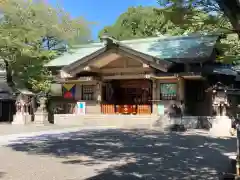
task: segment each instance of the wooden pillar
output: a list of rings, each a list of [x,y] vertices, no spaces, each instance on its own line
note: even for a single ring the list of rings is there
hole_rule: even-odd
[[[98,112],[101,113],[101,109],[102,95],[102,82],[100,81],[98,81],[96,85],[96,90],[95,95],[97,103]]]
[[[158,90],[158,85],[156,80],[153,80],[152,83],[152,101],[153,99],[152,104],[152,114],[157,115],[158,113],[157,105],[158,107],[158,101],[156,101],[158,98],[158,94],[157,96]]]
[[[82,98],[82,84],[78,83],[76,84],[76,88],[75,99],[78,100],[82,100],[83,96]]]
[[[98,81],[96,85],[96,89],[95,96],[98,104],[100,104],[102,100],[102,82],[100,81]]]
[[[180,77],[178,79],[178,90],[179,100],[184,101],[185,101],[185,82],[184,78]]]

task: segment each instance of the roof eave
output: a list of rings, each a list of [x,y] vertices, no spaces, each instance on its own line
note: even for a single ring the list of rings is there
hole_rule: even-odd
[[[103,53],[107,50],[106,46],[102,48],[87,56],[72,63],[68,65],[63,67],[62,70],[66,72],[68,72],[75,68],[77,68],[77,67],[82,65],[82,64],[86,63],[90,60],[98,56]]]
[[[90,60],[94,59],[102,54],[107,52],[113,50],[117,52],[124,52],[130,55],[138,58],[143,62],[156,69],[160,70],[164,72],[167,72],[170,67],[172,66],[173,62],[170,62],[165,60],[161,60],[152,56],[148,55],[132,49],[126,46],[111,38],[107,39],[105,39],[105,46],[99,50],[89,55],[70,64],[62,68],[62,70],[66,72],[70,72],[78,67],[88,63]],[[160,61],[155,61],[158,60]]]

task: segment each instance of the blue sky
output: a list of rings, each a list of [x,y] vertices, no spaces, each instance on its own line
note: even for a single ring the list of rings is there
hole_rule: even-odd
[[[92,27],[92,33],[93,39],[97,39],[97,35],[98,33],[104,26],[113,24],[119,15],[126,11],[128,7],[132,6],[136,6],[140,5],[145,6],[157,6],[157,0],[49,0],[51,4],[55,4],[56,2],[60,3],[61,7],[62,7],[74,17],[78,16],[82,16],[89,21],[96,22],[97,24]]]

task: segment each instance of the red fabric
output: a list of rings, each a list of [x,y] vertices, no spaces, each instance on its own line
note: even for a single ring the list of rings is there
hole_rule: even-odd
[[[70,92],[65,92],[64,97],[65,98],[73,98],[72,93]]]

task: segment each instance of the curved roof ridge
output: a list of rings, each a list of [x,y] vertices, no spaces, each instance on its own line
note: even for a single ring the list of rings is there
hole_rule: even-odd
[[[135,39],[119,41],[120,43],[127,44],[142,43],[157,40],[155,41],[162,40],[172,40],[192,38],[203,37],[213,36],[217,36],[220,34],[205,34],[195,33],[191,33],[193,34],[179,35],[180,36],[176,35],[172,36],[173,35],[166,35],[154,37],[145,38]]]
[[[74,50],[76,47],[76,49],[83,48],[98,47],[105,45],[101,42],[92,42],[94,43],[90,43],[78,45],[74,46]]]

